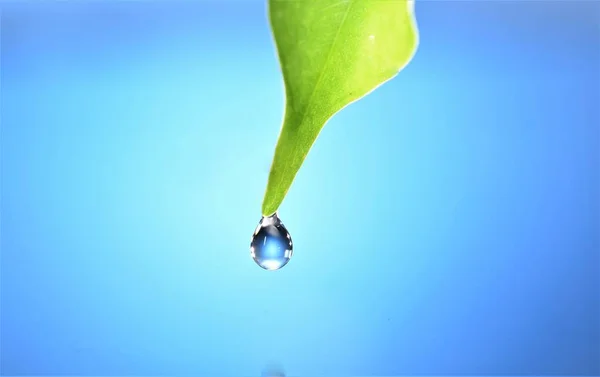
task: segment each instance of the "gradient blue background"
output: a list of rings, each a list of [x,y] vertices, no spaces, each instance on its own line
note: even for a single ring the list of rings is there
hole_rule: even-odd
[[[1,3],[1,373],[5,375],[256,375],[273,362],[291,375],[524,374],[600,375],[599,185],[600,157],[600,3],[592,2],[418,1],[415,8],[422,41],[414,60],[397,78],[331,119],[313,148],[279,212],[294,239],[295,257],[279,272],[263,272],[249,257],[249,240],[260,216],[260,207],[283,110],[283,87],[262,1],[180,2],[73,2]]]

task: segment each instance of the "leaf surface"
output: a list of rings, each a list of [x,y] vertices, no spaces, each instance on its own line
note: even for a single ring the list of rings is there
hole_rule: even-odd
[[[418,46],[418,35],[414,14],[414,2],[407,0],[269,0],[269,17],[285,86],[286,103],[283,123],[275,151],[262,208],[263,215],[267,216],[275,213],[285,197],[297,173],[324,125],[339,110],[364,96],[386,81],[392,78],[410,61]]]

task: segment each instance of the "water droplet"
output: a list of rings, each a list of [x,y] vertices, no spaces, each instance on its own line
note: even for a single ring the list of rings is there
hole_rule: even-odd
[[[259,223],[253,235],[250,247],[252,257],[257,264],[264,269],[269,270],[278,270],[287,264],[292,256],[293,252],[293,248],[291,236],[276,214],[267,217],[263,217]]]

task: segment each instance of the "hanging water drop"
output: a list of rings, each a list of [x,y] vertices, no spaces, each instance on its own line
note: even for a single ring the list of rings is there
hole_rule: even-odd
[[[263,217],[259,223],[253,235],[250,246],[251,256],[258,265],[264,269],[269,270],[278,270],[287,264],[292,256],[293,250],[293,246],[291,236],[276,214],[267,217]]]

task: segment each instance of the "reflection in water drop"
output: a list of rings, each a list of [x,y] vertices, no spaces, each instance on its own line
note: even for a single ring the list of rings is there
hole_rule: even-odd
[[[264,269],[269,270],[278,270],[287,264],[292,256],[293,250],[292,240],[290,235],[285,227],[276,214],[262,218],[253,235],[250,247],[252,257],[257,264]]]

